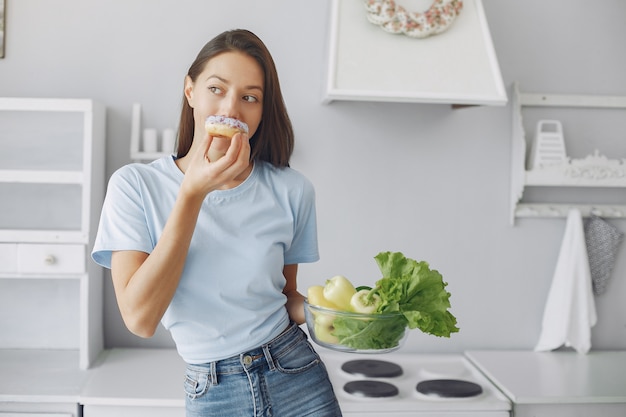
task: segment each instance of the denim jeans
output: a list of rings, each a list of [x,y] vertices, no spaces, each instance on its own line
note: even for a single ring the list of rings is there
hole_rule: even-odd
[[[227,359],[200,365],[187,365],[184,386],[186,394],[186,417],[338,417],[342,415],[324,364],[307,339],[306,335],[295,323],[291,323],[283,333],[267,344]]]

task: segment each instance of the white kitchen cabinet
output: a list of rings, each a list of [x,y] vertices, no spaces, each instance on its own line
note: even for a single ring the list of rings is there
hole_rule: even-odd
[[[626,218],[626,204],[622,204],[624,192],[626,188],[626,159],[610,159],[596,151],[583,159],[567,158],[560,163],[548,164],[527,169],[528,147],[523,121],[523,108],[536,107],[545,109],[550,108],[572,108],[616,110],[626,110],[626,96],[567,95],[549,94],[521,93],[516,82],[513,86],[512,103],[512,122],[510,218],[511,224],[515,224],[515,219],[521,217],[566,217],[571,208],[579,209],[584,216],[592,214],[609,218]],[[577,189],[579,202],[573,203],[544,202],[538,203],[524,202],[522,198],[528,187],[547,189],[566,188]],[[584,201],[591,188],[613,190],[618,201],[612,202],[596,202]],[[604,129],[600,128],[596,134],[603,134]]]
[[[45,351],[50,354],[65,358],[66,352],[71,352],[77,369],[87,369],[103,348],[102,321],[102,268],[89,260],[104,194],[105,110],[101,104],[89,99],[56,99],[0,98],[0,222],[0,348],[0,360],[18,349],[23,352],[22,363],[25,369]],[[0,368],[0,381],[9,374]],[[11,394],[12,389],[8,388],[0,396]]]

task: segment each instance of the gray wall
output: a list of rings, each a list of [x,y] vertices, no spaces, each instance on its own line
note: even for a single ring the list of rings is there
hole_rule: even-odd
[[[0,96],[53,97],[90,97],[107,105],[107,174],[128,162],[131,103],[142,102],[146,124],[160,129],[176,126],[184,74],[200,47],[219,31],[236,27],[250,28],[266,41],[277,63],[285,96],[297,132],[297,147],[291,164],[311,178],[317,188],[321,262],[300,267],[300,289],[322,282],[334,274],[344,274],[357,283],[372,284],[379,276],[373,257],[382,250],[401,251],[413,258],[427,261],[444,275],[461,332],[446,340],[412,332],[406,351],[459,351],[472,348],[533,348],[540,334],[542,314],[565,227],[565,219],[521,219],[514,227],[509,224],[509,196],[511,107],[476,107],[454,110],[445,105],[374,103],[321,103],[329,6],[329,0],[301,1],[294,0],[160,1],[8,0],[6,24],[6,58],[0,61]],[[626,49],[621,41],[626,37],[626,1],[602,0],[592,3],[580,0],[483,1],[506,86],[518,80],[523,91],[536,92],[626,95]],[[622,249],[607,293],[596,298],[599,321],[592,333],[594,349],[626,349],[626,243]],[[624,133],[626,125],[623,114],[588,138],[568,132],[570,156],[582,157],[598,148],[612,158],[625,158]],[[105,334],[107,347],[139,346],[172,347],[170,336],[162,330],[152,340],[141,340],[130,334],[122,325],[108,278],[105,295]],[[611,220],[621,231],[626,231],[626,220]],[[390,121],[388,127],[378,122],[382,117]]]

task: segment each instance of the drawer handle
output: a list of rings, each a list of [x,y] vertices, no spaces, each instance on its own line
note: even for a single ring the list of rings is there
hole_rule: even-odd
[[[47,255],[44,260],[44,263],[48,265],[52,265],[56,264],[57,260],[55,256],[53,255]]]

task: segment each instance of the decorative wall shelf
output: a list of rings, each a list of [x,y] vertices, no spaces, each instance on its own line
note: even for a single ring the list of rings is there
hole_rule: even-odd
[[[481,0],[464,0],[462,10],[454,22],[445,32],[423,39],[417,39],[399,34],[388,33],[368,21],[364,0],[333,0],[331,6],[327,79],[324,95],[324,102],[329,103],[336,100],[429,103],[443,103],[462,106],[469,105],[506,105],[507,97]]]
[[[571,208],[578,208],[584,216],[593,214],[603,217],[621,218],[626,217],[626,204],[567,204],[547,203],[533,204],[521,202],[525,187],[531,186],[546,187],[587,187],[626,188],[626,159],[610,159],[596,151],[582,159],[567,158],[563,163],[536,167],[531,170],[526,169],[526,136],[522,121],[522,107],[531,106],[606,108],[626,109],[626,97],[617,96],[553,95],[520,93],[517,82],[513,85],[512,108],[512,120],[513,124],[512,139],[511,182],[511,225],[517,217],[566,217]]]
[[[130,151],[130,159],[136,162],[142,162],[151,161],[174,153],[174,148],[170,151],[146,152],[141,145],[141,134],[142,130],[141,121],[141,105],[138,103],[133,104],[131,124]],[[163,140],[161,143],[161,148],[165,145]]]

